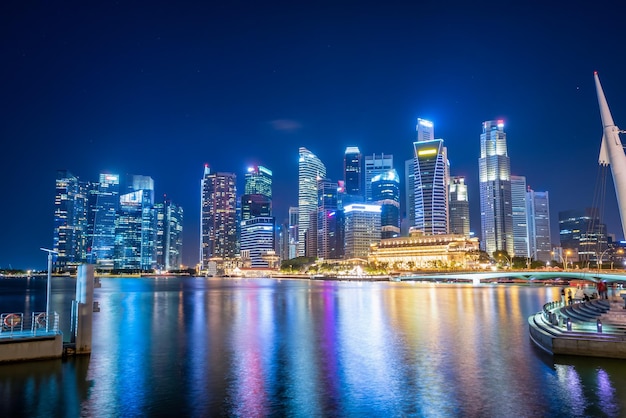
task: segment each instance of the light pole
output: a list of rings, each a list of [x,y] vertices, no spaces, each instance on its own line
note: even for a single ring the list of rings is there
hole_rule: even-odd
[[[56,251],[44,248],[39,249],[48,253],[48,266],[47,283],[46,306],[46,333],[49,329],[49,310],[50,304],[51,282],[52,256],[52,254],[58,254],[58,252]]]

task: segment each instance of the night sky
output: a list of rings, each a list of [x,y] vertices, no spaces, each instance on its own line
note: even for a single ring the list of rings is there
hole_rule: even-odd
[[[561,6],[525,1],[513,6],[498,2],[261,2],[205,1],[191,2],[129,1],[76,2],[8,0],[0,4],[0,129],[3,189],[0,268],[45,269],[46,256],[39,248],[52,246],[55,179],[57,169],[67,169],[84,180],[96,181],[101,171],[153,176],[157,198],[165,194],[185,209],[184,263],[195,266],[198,256],[200,180],[205,162],[215,171],[235,172],[242,187],[246,166],[260,163],[274,171],[274,210],[279,222],[286,218],[288,207],[297,205],[297,163],[299,146],[307,147],[325,163],[330,179],[341,179],[344,148],[357,145],[364,154],[393,154],[397,171],[403,176],[404,161],[411,158],[417,117],[435,122],[435,135],[446,142],[452,175],[465,175],[470,186],[471,230],[480,233],[478,178],[479,137],[483,120],[504,118],[512,173],[526,176],[528,185],[537,191],[550,191],[553,244],[558,244],[558,211],[592,206],[598,172],[597,160],[602,130],[592,73],[598,71],[616,124],[626,126],[625,21],[611,1],[572,1]],[[610,232],[622,237],[612,183],[608,181],[604,216]]]

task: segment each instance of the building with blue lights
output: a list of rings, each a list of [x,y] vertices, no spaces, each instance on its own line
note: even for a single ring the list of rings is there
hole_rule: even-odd
[[[372,195],[373,203],[381,206],[381,239],[392,238],[400,236],[400,179],[395,169],[393,169],[381,174],[374,176],[371,181]]]

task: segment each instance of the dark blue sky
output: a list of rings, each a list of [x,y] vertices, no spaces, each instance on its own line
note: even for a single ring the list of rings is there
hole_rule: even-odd
[[[446,140],[452,175],[465,175],[470,186],[472,231],[480,232],[477,160],[482,120],[505,118],[512,173],[525,176],[532,189],[550,191],[553,240],[558,245],[557,211],[592,206],[598,168],[597,158],[602,132],[592,73],[597,69],[616,123],[626,126],[626,87],[623,19],[610,1],[569,2],[561,6],[525,1],[515,5],[492,2],[209,2],[70,2],[6,1],[0,5],[0,135],[2,146],[3,203],[0,208],[4,225],[0,238],[0,268],[45,268],[46,256],[38,248],[52,246],[55,170],[67,169],[84,180],[95,180],[101,171],[153,176],[157,195],[165,194],[185,208],[184,263],[196,264],[199,230],[199,183],[205,162],[216,171],[236,172],[242,181],[247,164],[260,164],[274,170],[275,215],[282,221],[289,205],[297,205],[297,149],[303,145],[322,158],[332,179],[340,179],[344,148],[357,145],[364,154],[391,153],[400,173],[412,153],[416,117],[434,120],[436,136]],[[605,216],[610,230],[622,239],[613,188],[607,190]]]

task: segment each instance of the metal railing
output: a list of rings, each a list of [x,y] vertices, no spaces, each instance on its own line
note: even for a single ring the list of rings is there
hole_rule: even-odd
[[[27,314],[17,312],[11,313],[0,313],[0,338],[33,337],[59,334],[59,315],[55,312],[48,318],[45,312],[34,312]]]

